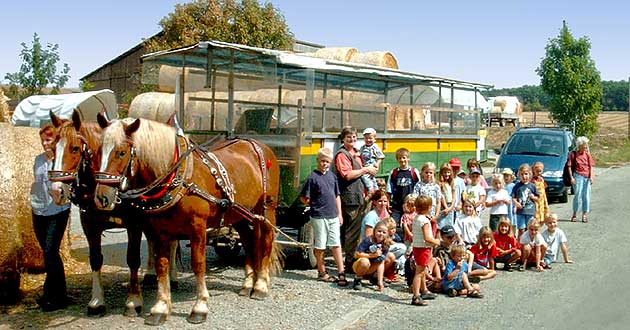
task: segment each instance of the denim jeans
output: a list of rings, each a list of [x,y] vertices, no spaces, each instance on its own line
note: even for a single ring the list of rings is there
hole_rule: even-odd
[[[574,187],[573,212],[577,213],[579,211],[580,203],[582,204],[582,212],[586,213],[590,212],[591,183],[590,178],[585,177],[577,173],[574,173],[574,176],[576,183]]]
[[[59,251],[61,242],[66,229],[70,212],[70,208],[57,214],[49,216],[42,216],[33,214],[33,227],[40,246],[44,253],[44,261],[46,276],[43,296],[44,300],[52,302],[60,302],[66,299],[66,282],[63,263]]]

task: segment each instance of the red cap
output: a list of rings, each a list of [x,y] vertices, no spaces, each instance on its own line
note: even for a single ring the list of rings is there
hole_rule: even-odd
[[[452,158],[449,163],[452,167],[461,167],[462,164],[460,159],[456,157],[454,158]]]

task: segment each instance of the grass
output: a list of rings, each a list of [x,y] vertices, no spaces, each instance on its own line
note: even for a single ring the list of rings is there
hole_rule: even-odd
[[[630,164],[630,140],[628,136],[625,132],[621,133],[609,129],[604,131],[600,127],[600,133],[594,136],[590,144],[590,149],[598,167],[615,166]]]

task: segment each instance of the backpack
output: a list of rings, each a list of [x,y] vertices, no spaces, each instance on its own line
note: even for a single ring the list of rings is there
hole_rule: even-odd
[[[414,167],[410,167],[412,174],[412,180],[414,183],[419,181],[416,173],[416,169]],[[394,180],[398,177],[398,174],[399,168],[397,167],[393,169],[391,177],[393,181]]]
[[[572,165],[570,169],[572,174],[573,173],[575,172],[575,151],[571,151],[568,158],[566,163],[565,164],[563,169],[563,173],[562,177],[564,186],[568,187],[572,185],[571,182],[571,176],[569,170],[569,161],[572,161],[573,167]]]

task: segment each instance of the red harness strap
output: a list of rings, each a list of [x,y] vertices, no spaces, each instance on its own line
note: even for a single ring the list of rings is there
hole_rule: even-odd
[[[153,199],[158,199],[163,197],[168,191],[168,190],[172,183],[177,173],[177,171],[173,171],[168,177],[168,181],[164,184],[162,189],[156,193],[152,195],[142,195],[138,197],[143,201],[147,201]],[[179,160],[179,145],[177,142],[174,155],[174,159],[173,164],[177,163]]]

